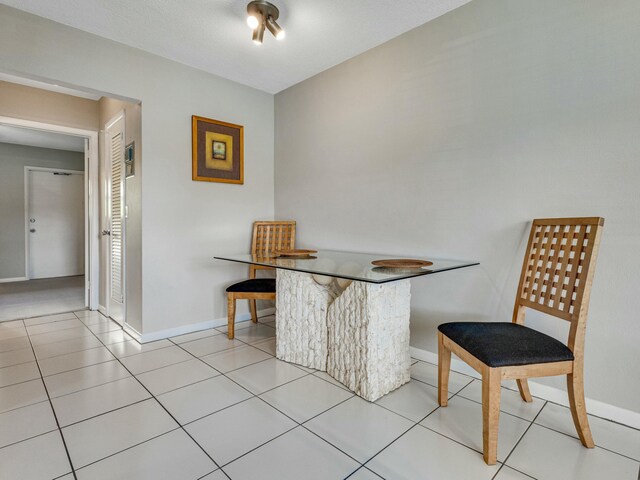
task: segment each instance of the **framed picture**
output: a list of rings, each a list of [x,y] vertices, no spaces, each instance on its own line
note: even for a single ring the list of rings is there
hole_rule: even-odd
[[[197,116],[192,116],[192,180],[197,181],[204,181],[243,184],[244,175],[243,166],[243,126]]]
[[[135,154],[134,156],[135,148],[135,142],[133,141],[125,146],[125,177],[128,178],[133,177],[135,173],[134,168]]]

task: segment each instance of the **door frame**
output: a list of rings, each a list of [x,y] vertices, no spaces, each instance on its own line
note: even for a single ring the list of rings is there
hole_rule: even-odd
[[[102,134],[103,135],[105,176],[106,183],[103,198],[105,203],[104,210],[108,214],[109,222],[109,230],[111,230],[112,220],[111,202],[112,184],[112,160],[109,149],[108,130],[119,121],[123,120],[123,149],[126,144],[126,113],[124,109],[120,109],[113,117],[106,121]],[[123,209],[121,248],[122,296],[122,328],[127,324],[126,265],[126,220],[127,216],[126,197],[126,178],[123,164],[121,183],[121,202]],[[105,287],[106,299],[106,305],[100,306],[101,312],[118,324],[121,323],[111,317],[111,308],[112,260],[111,262],[112,248],[111,246],[112,238],[109,234],[108,248],[106,248],[107,262],[105,262],[105,267],[107,271],[107,279]]]
[[[0,116],[0,124],[76,136],[86,139],[88,147],[85,151],[84,192],[85,210],[85,304],[89,309],[94,310],[98,309],[99,289],[99,180],[98,131],[58,125],[4,116]],[[26,226],[25,230],[28,230],[28,219],[25,215]],[[25,277],[30,273],[25,270]]]
[[[57,173],[77,174],[82,175],[84,184],[85,171],[56,168],[25,166],[24,169],[24,180],[25,230],[25,277],[27,281],[31,279],[30,271],[31,261],[30,257],[31,255],[30,227],[30,173],[35,171]],[[85,249],[87,248],[86,229],[86,207],[85,210],[85,228],[84,237]],[[87,256],[85,250],[85,276],[86,274],[86,266]],[[85,307],[87,303],[87,294],[85,291]]]

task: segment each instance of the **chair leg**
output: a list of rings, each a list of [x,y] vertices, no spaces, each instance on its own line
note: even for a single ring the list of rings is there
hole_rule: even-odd
[[[445,347],[443,341],[444,337],[442,333],[438,331],[438,401],[440,406],[445,407],[448,405],[448,387],[450,370],[451,356],[451,351]]]
[[[501,373],[499,368],[491,368],[487,367],[482,375],[482,400],[483,422],[483,449],[485,462],[489,465],[494,465],[497,461],[497,452],[499,423],[501,384]]]
[[[235,304],[236,300],[232,295],[228,295],[227,299],[228,301],[228,339],[234,339],[235,314]]]
[[[567,374],[567,383],[570,407],[575,427],[579,436],[581,443],[587,448],[594,448],[594,443],[589,424],[585,405],[583,375],[581,370],[575,371],[571,374]]]
[[[522,398],[525,402],[532,402],[532,396],[531,396],[528,384],[528,380],[525,378],[521,379],[516,380],[519,391]]]
[[[249,304],[251,316],[251,319],[253,323],[257,323],[258,321],[256,306],[256,300],[249,300]]]

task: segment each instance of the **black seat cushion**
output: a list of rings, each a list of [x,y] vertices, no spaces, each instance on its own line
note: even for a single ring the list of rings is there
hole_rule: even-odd
[[[259,279],[251,279],[236,283],[230,286],[226,290],[226,292],[259,293],[276,293],[276,280],[271,278],[261,278]]]
[[[488,366],[493,367],[524,365],[539,363],[546,363],[573,360],[574,356],[568,347],[561,342],[545,334],[519,324],[502,322],[498,323],[476,322],[453,322],[439,325],[437,330]]]

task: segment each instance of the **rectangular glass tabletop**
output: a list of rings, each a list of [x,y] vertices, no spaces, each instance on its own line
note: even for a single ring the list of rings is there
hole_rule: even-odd
[[[270,267],[326,276],[372,283],[383,283],[425,275],[477,265],[478,262],[471,261],[431,258],[411,258],[414,259],[432,261],[432,265],[420,268],[394,268],[376,267],[371,262],[377,260],[399,259],[403,257],[392,256],[381,254],[373,254],[323,250],[306,258],[275,257],[277,256],[259,257],[254,254],[246,254],[214,257],[215,259]]]

